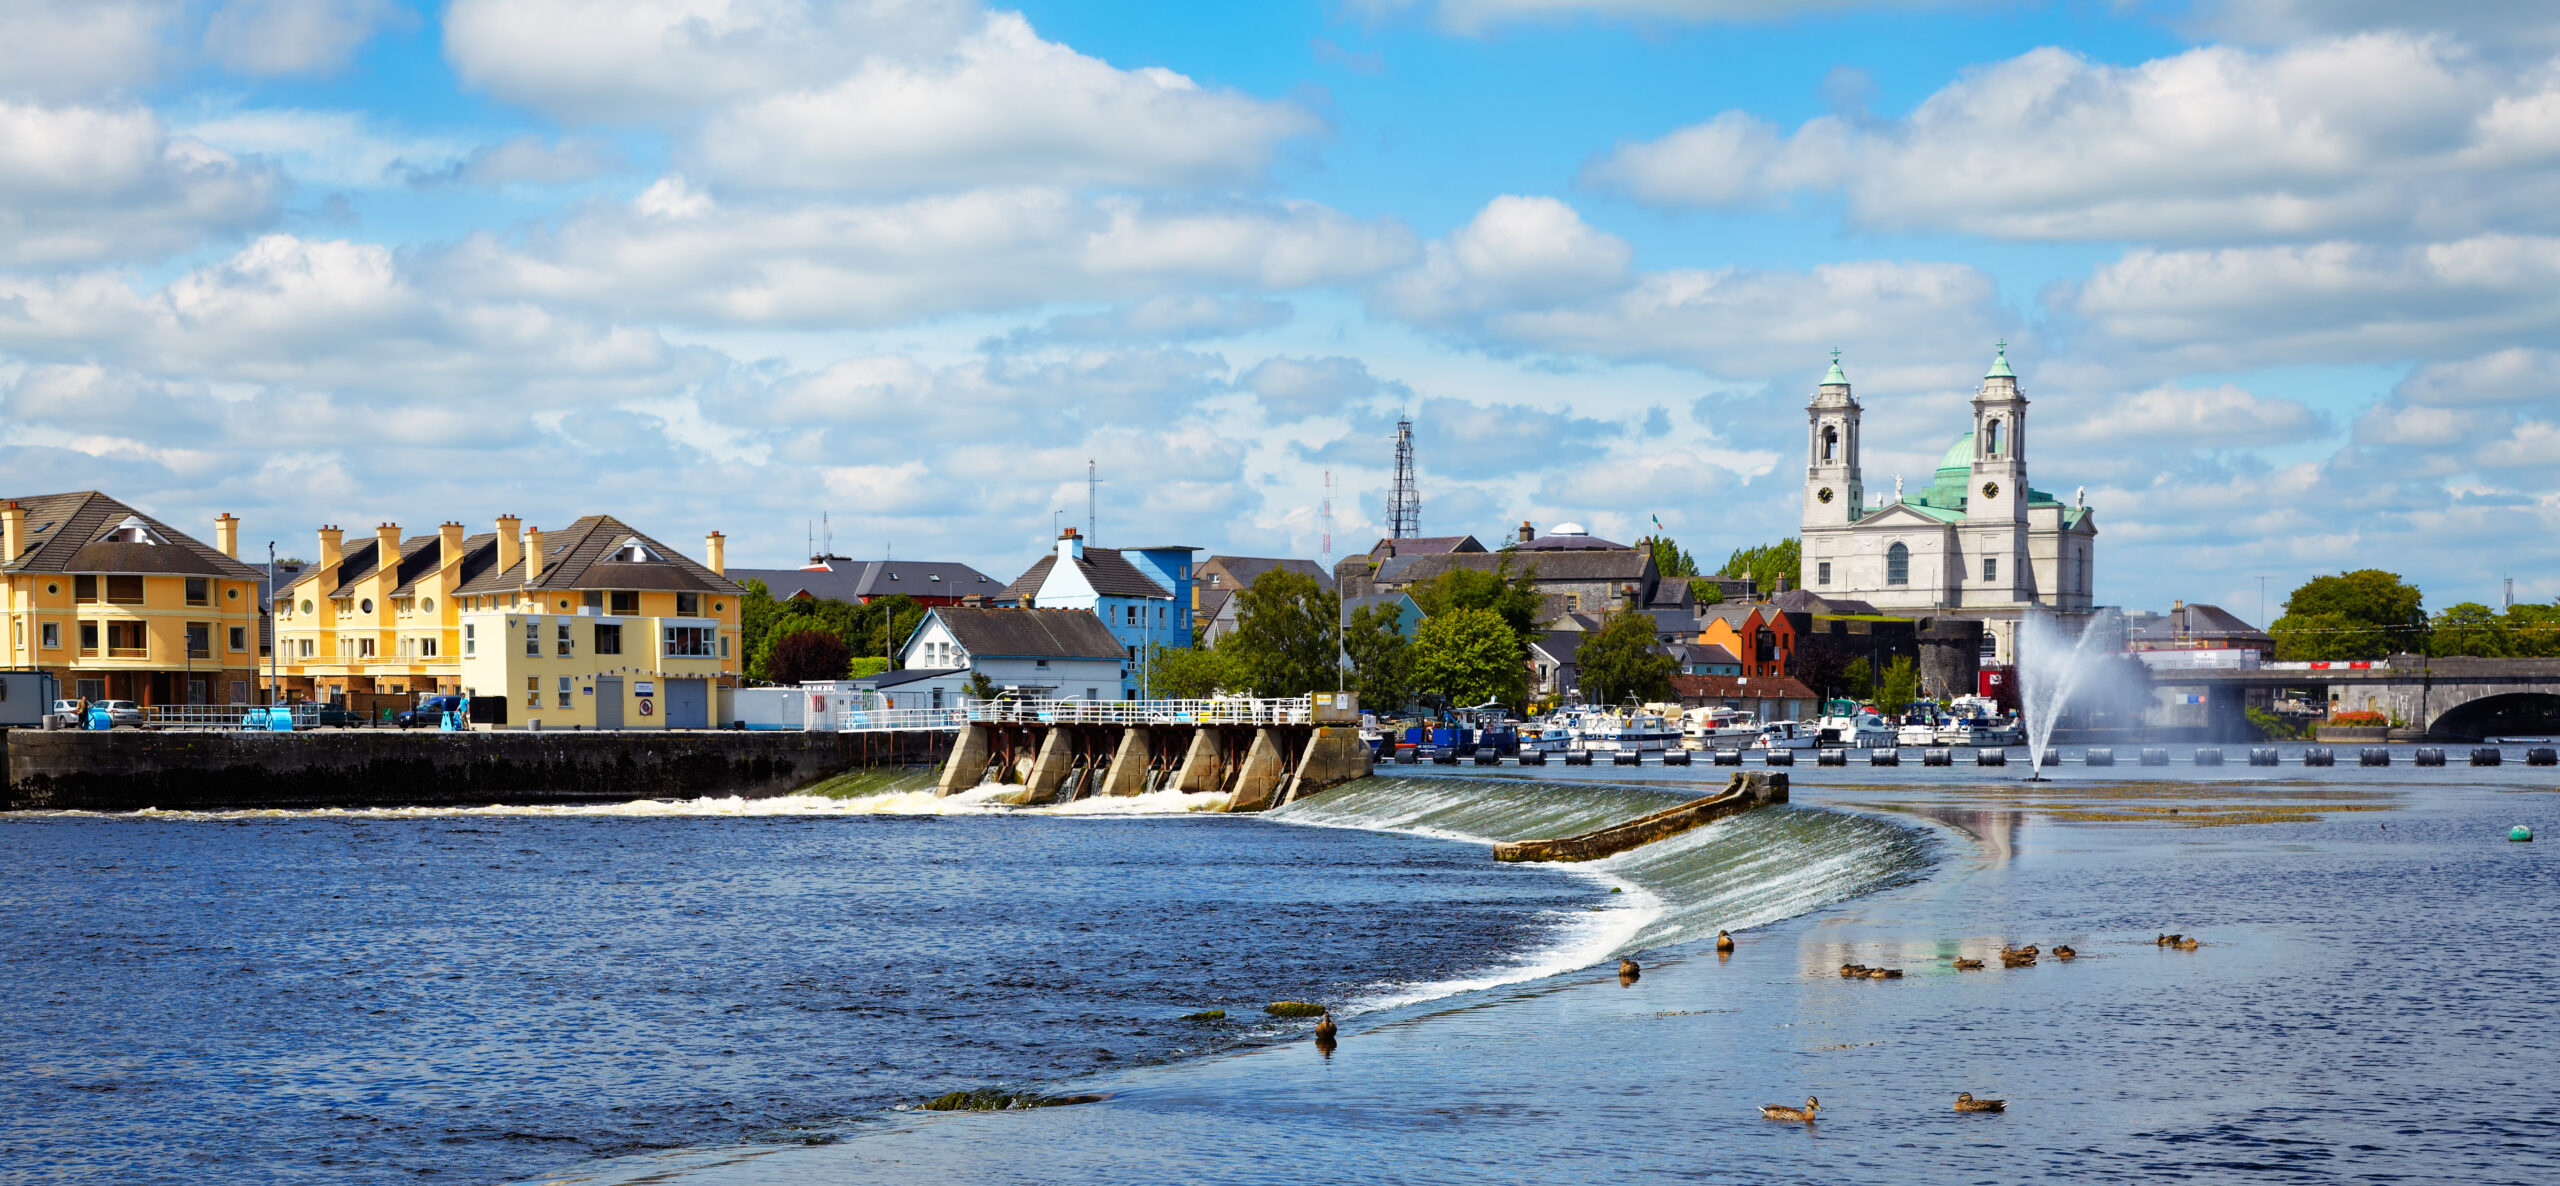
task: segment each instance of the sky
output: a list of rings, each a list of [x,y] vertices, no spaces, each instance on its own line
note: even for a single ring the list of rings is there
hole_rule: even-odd
[[[1414,420],[1423,532],[1499,540],[1525,521],[1628,541],[1662,528],[1704,562],[1794,533],[1807,402],[1836,348],[1865,408],[1865,486],[1926,485],[1999,341],[2021,376],[2033,484],[2096,508],[2098,600],[2136,610],[2212,601],[2256,621],[2313,574],[2382,566],[2419,583],[2430,605],[2560,597],[2560,8],[2537,0],[2415,6],[2394,0],[1363,0],[981,4],[959,0],[15,0],[0,7],[0,472],[9,495],[99,488],[205,537],[216,513],[242,515],[244,551],[310,555],[319,525],[553,523],[609,512],[680,548],[723,530],[732,566],[796,566],[822,514],[842,555],[963,561],[1010,580],[1091,503],[1097,543],[1323,559],[1328,475],[1335,557],[1379,536],[1398,416]]]

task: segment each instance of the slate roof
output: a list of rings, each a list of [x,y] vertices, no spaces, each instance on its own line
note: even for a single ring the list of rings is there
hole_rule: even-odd
[[[1331,574],[1310,560],[1255,557],[1211,556],[1194,569],[1195,583],[1205,582],[1209,575],[1222,573],[1225,579],[1212,588],[1239,589],[1249,586],[1264,573],[1276,569],[1284,569],[1310,577],[1326,588],[1331,588],[1333,582]]]
[[[1668,648],[1670,654],[1682,665],[1707,664],[1740,665],[1741,660],[1720,644],[1709,644],[1689,642],[1671,643]]]
[[[1548,631],[1530,643],[1530,648],[1546,655],[1550,661],[1561,665],[1576,663],[1579,646],[1585,636],[1583,632],[1573,631]]]
[[[628,590],[703,592],[737,595],[744,591],[735,582],[708,569],[688,557],[606,514],[582,517],[565,529],[543,533],[544,561],[539,578],[526,583],[522,559],[502,571],[485,572],[454,590],[457,596],[523,591]],[[623,562],[606,559],[625,545],[637,541],[662,558],[647,562]]]
[[[1574,533],[1541,536],[1525,541],[1516,541],[1506,546],[1505,550],[1536,551],[1607,550],[1625,550],[1628,546],[1587,534]]]
[[[1803,589],[1791,589],[1771,597],[1769,604],[1782,610],[1830,615],[1876,615],[1882,612],[1872,603],[1858,599],[1825,597]]]
[[[775,600],[784,602],[804,593],[811,598],[856,602],[869,597],[892,595],[962,597],[973,594],[1000,595],[1006,586],[969,565],[953,562],[863,561],[843,563],[832,568],[796,569],[730,569],[727,574],[732,581],[762,580]]]
[[[1089,610],[1050,610],[945,606],[928,611],[945,625],[963,651],[975,658],[1020,658],[1123,659],[1127,653],[1097,614]]]
[[[1525,558],[1508,553],[1449,553],[1396,557],[1383,562],[1373,578],[1378,585],[1410,585],[1426,582],[1455,567],[1494,571],[1508,558],[1514,573],[1522,573],[1535,566],[1534,584],[1607,582],[1642,583],[1653,572],[1650,552],[1634,549],[1545,551]]]
[[[2271,642],[2271,636],[2217,606],[2201,603],[2173,607],[2169,613],[2141,625],[2131,632],[2130,642],[2161,644],[2230,639]]]
[[[1730,699],[1777,699],[1814,700],[1816,694],[1798,679],[1784,676],[1726,676],[1674,675],[1671,679],[1680,700],[1685,703]]]
[[[1368,552],[1373,560],[1393,557],[1457,553],[1482,553],[1486,549],[1471,535],[1437,537],[1410,537],[1399,539],[1380,539]]]
[[[1098,595],[1170,599],[1173,594],[1126,560],[1120,550],[1087,546],[1077,563],[1087,582]],[[1034,598],[1059,559],[1053,550],[1036,562],[1004,590],[1004,595],[1023,602]]]
[[[27,537],[18,556],[0,558],[0,571],[12,572],[172,575],[191,575],[255,581],[264,573],[115,499],[93,490],[14,499],[24,511]],[[147,528],[162,543],[106,542],[102,538],[130,520]]]

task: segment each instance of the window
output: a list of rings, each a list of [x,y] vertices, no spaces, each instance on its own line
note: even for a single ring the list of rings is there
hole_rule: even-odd
[[[83,699],[93,701],[105,698],[106,681],[102,678],[77,679],[78,696]]]
[[[1091,701],[1099,699],[1098,688],[1088,687],[1085,691],[1085,699]]]
[[[85,621],[78,624],[79,634],[79,653],[85,656],[94,656],[98,654],[100,646],[98,623]]]
[[[731,653],[730,636],[724,633],[719,636],[719,656],[724,659],[729,658]]]
[[[614,562],[635,563],[660,562],[663,558],[645,545],[635,540],[627,543],[611,555],[610,560]]]
[[[540,676],[527,676],[527,707],[537,709],[541,708]]]
[[[1909,584],[1909,563],[1910,551],[1904,543],[1896,542],[1889,547],[1886,558],[1887,562],[1886,584],[1896,586]]]
[[[417,639],[416,652],[418,657],[430,659],[439,657],[440,639],[430,637]]]
[[[640,612],[638,592],[629,591],[617,591],[610,594],[610,613],[617,616],[637,616]]]
[[[315,650],[315,640],[307,638],[299,640],[299,657],[305,659],[314,658]]]
[[[1045,659],[1035,659],[1035,668],[1039,670],[1044,670],[1048,669],[1050,665],[1049,660]]]
[[[1978,652],[1980,660],[1987,662],[1995,660],[1997,656],[1998,640],[1995,634],[1986,629],[1981,638]]]
[[[573,647],[570,622],[565,618],[556,624],[556,654],[560,657],[572,657]]]
[[[566,709],[572,707],[573,683],[573,677],[561,675],[558,679],[557,692],[557,708]]]
[[[1831,584],[1832,572],[1831,561],[1819,561],[1817,565],[1817,586],[1827,587]]]
[[[365,598],[359,604],[359,611],[366,615],[371,615],[374,611],[374,602],[369,598]]]
[[[1126,607],[1125,624],[1136,624],[1138,619],[1138,608],[1134,603]]]
[[[197,577],[185,578],[185,604],[192,606],[205,606],[211,603],[209,579]]]
[[[1126,647],[1127,657],[1130,662],[1135,662],[1138,657],[1138,648],[1134,645],[1130,645]]]
[[[230,682],[229,695],[229,703],[236,704],[244,704],[248,702],[248,685],[246,681],[235,680]]]
[[[605,594],[600,591],[584,591],[582,595],[582,607],[602,610],[605,605]]]
[[[99,601],[99,581],[95,575],[80,575],[74,577],[75,600],[81,603],[95,603]]]
[[[191,622],[185,625],[185,633],[187,657],[192,659],[210,658],[212,654],[211,637],[211,623]]]
[[[541,652],[540,617],[528,618],[525,624],[524,648],[526,657],[539,657]]]
[[[145,600],[144,578],[138,575],[111,575],[106,578],[106,601],[111,604],[141,605]]]
[[[41,638],[41,646],[45,649],[57,649],[61,648],[60,633],[60,624],[56,622],[43,622],[40,628]]]
[[[476,657],[476,624],[466,623],[462,627],[462,640],[464,644],[464,657]]]
[[[619,655],[621,651],[622,627],[617,624],[598,624],[594,630],[594,653],[598,655]]]
[[[665,654],[669,657],[712,657],[714,653],[713,630],[707,627],[669,626],[664,629]]]
[[[228,649],[235,652],[247,650],[247,628],[242,626],[233,626],[228,629]]]
[[[1998,581],[1998,561],[1996,557],[1985,556],[1982,562],[1982,580],[1987,583]]]
[[[1839,434],[1836,426],[1827,426],[1823,429],[1820,459],[1825,463],[1833,462],[1837,456]]]
[[[145,623],[138,621],[107,622],[107,653],[109,657],[148,657],[148,640]]]
[[[699,593],[678,592],[676,596],[676,617],[696,617],[700,615],[700,597]]]
[[[2078,591],[2085,594],[2091,591],[2090,558],[2088,554],[2084,552],[2078,556],[2079,580]]]

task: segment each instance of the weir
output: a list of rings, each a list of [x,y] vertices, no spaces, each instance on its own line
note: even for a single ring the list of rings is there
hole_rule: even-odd
[[[1595,860],[1658,841],[1705,824],[1766,805],[1788,801],[1788,775],[1758,771],[1733,773],[1722,793],[1571,837],[1495,843],[1493,854],[1497,861],[1511,862]]]
[[[1004,700],[974,704],[936,787],[942,797],[992,784],[1023,786],[998,800],[1021,805],[1069,802],[1098,795],[1128,796],[1159,790],[1227,796],[1219,811],[1260,812],[1371,774],[1375,755],[1357,734],[1358,702],[1351,694],[1316,694],[1290,699],[1235,698],[1159,701]]]

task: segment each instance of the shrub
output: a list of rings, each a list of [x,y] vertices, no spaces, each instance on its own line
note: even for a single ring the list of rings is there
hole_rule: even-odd
[[[2386,714],[2378,711],[2350,711],[2333,713],[2328,723],[2340,727],[2387,727],[2391,722]]]

